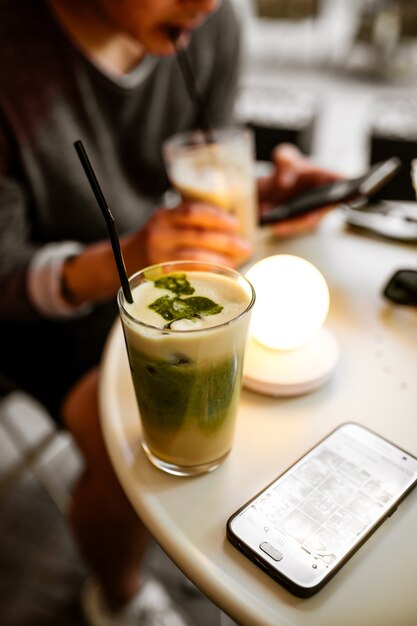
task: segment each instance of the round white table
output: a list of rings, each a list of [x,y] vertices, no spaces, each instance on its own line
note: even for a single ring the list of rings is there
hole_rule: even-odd
[[[417,267],[416,247],[364,236],[345,229],[341,214],[335,211],[324,220],[320,229],[313,234],[279,242],[264,231],[260,233],[255,259],[278,253],[296,254],[314,263],[324,275],[330,288],[331,302],[327,325],[339,340],[341,357],[331,381],[319,390],[304,396],[280,399],[243,391],[233,449],[223,464],[215,472],[194,478],[178,478],[163,473],[150,464],[140,446],[140,426],[121,328],[117,320],[109,338],[102,362],[100,384],[100,410],[105,439],[115,470],[130,501],[157,541],[184,573],[218,606],[240,624],[248,626],[393,626],[411,626],[417,621],[417,492],[411,493],[397,510],[319,593],[308,600],[296,598],[266,575],[228,543],[225,531],[226,521],[231,514],[338,425],[346,421],[359,421],[417,456],[417,309],[392,305],[381,298],[381,289],[395,269]]]

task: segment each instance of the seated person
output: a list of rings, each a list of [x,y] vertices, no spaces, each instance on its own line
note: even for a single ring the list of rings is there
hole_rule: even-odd
[[[210,205],[186,202],[167,212],[161,205],[161,196],[169,186],[161,156],[161,144],[169,135],[197,127],[197,123],[175,55],[172,33],[176,32],[178,45],[187,47],[213,127],[231,124],[239,67],[239,28],[229,1],[209,0],[3,0],[0,10],[0,259],[1,370],[19,386],[40,400],[59,423],[61,419],[72,433],[85,460],[85,469],[73,492],[69,515],[75,538],[98,583],[85,595],[89,621],[94,624],[147,623],[146,595],[140,567],[147,544],[148,533],[124,495],[110,465],[100,431],[97,404],[97,366],[107,333],[117,314],[115,295],[120,284],[104,221],[72,145],[78,138],[84,142],[116,221],[128,275],[154,262],[179,259],[199,259],[234,266],[251,255],[251,244],[238,235],[235,218]],[[279,146],[274,154],[275,173],[259,182],[260,207],[264,210],[304,188],[333,180],[334,176],[305,159],[293,146]],[[275,227],[278,235],[292,234],[316,224],[324,212],[320,211]],[[185,623],[172,609],[166,623],[173,626]],[[165,593],[156,586],[159,599]]]

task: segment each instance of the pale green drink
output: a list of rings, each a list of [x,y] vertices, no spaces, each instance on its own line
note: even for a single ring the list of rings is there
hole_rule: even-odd
[[[254,292],[247,280],[240,273],[218,266],[196,262],[178,262],[154,266],[141,272],[130,279],[134,303],[128,304],[120,290],[118,300],[143,431],[143,446],[150,460],[161,469],[179,475],[192,475],[215,469],[231,449],[241,388],[243,360],[248,323],[254,300]]]

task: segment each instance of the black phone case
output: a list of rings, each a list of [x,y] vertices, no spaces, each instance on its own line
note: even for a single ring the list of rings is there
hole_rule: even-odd
[[[274,208],[260,216],[259,224],[262,226],[279,222],[305,214],[317,208],[348,201],[360,197],[369,197],[387,183],[399,170],[401,164],[398,158],[394,157],[375,165],[364,175],[359,178],[338,180],[332,183],[313,188],[299,194],[289,201]],[[366,187],[369,182],[369,188]]]

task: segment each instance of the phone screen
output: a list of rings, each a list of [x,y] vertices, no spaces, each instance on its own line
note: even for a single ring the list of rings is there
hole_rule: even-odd
[[[259,565],[297,594],[305,596],[314,594],[391,511],[414,485],[417,479],[417,459],[374,433],[356,424],[346,424],[338,428],[231,518],[228,523],[228,535],[232,542]]]

